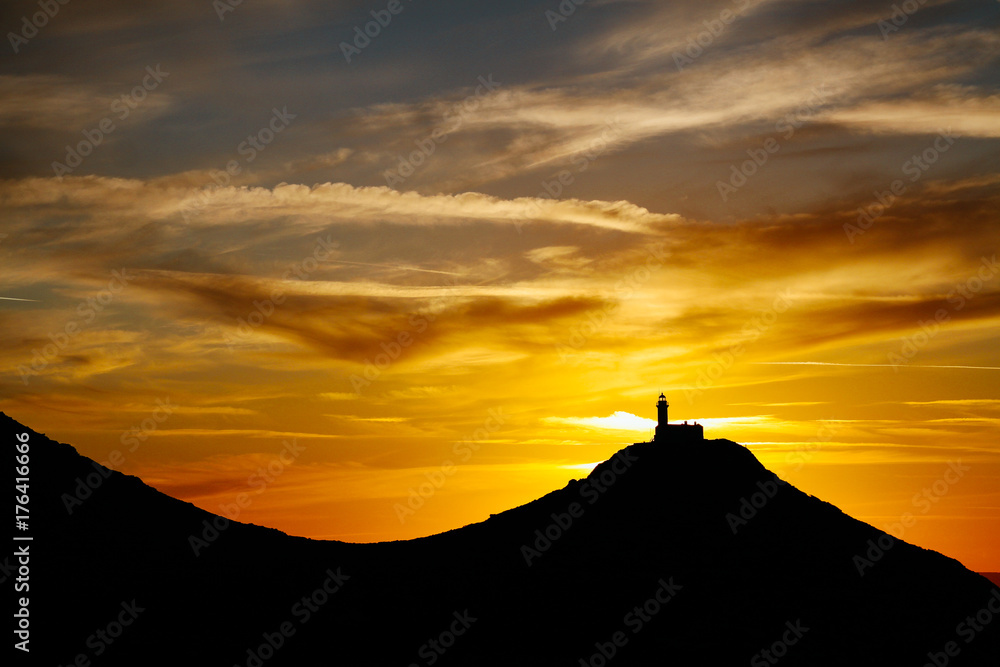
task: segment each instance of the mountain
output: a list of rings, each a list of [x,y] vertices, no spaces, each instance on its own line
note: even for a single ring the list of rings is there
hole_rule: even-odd
[[[1000,625],[989,605],[1000,611],[1000,594],[990,582],[943,555],[901,542],[776,478],[743,446],[722,439],[690,445],[638,444],[623,449],[580,481],[483,522],[422,539],[378,544],[352,544],[291,537],[273,529],[230,522],[152,489],[136,478],[111,471],[0,413],[0,433],[12,463],[18,434],[29,434],[29,531],[32,541],[14,541],[14,550],[29,546],[28,573],[29,596],[30,662],[17,650],[18,665],[208,665],[252,667],[334,665],[747,665],[1000,665]],[[19,579],[17,555],[2,561],[5,588]],[[67,497],[91,495],[67,509]]]

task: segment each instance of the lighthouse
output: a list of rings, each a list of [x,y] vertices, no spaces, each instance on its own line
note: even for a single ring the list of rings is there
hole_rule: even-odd
[[[656,404],[657,412],[657,431],[668,424],[668,412],[669,404],[664,394],[661,393]]]
[[[663,443],[688,443],[704,441],[703,426],[696,423],[670,424],[668,420],[668,412],[669,404],[664,394],[661,392],[656,403],[657,413],[657,424],[654,437],[654,442]]]

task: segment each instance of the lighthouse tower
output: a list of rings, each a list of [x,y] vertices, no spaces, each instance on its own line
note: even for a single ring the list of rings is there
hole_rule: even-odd
[[[669,404],[664,394],[661,393],[656,404],[657,412],[657,434],[661,433],[661,430],[665,429],[668,423],[668,412]]]

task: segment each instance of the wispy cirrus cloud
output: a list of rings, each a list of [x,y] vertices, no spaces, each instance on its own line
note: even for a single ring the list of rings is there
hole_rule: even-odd
[[[875,367],[900,368],[953,369],[984,370],[1000,370],[1000,367],[986,366],[954,365],[904,364],[906,365],[883,363],[885,364],[872,364],[840,362],[796,361],[777,361],[773,362],[753,362],[758,365],[780,365],[803,366],[833,366],[856,367]]]

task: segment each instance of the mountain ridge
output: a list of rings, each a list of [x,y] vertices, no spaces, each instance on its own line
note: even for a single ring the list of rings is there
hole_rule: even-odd
[[[861,574],[854,558],[886,534],[781,481],[741,445],[720,439],[682,447],[646,442],[625,447],[582,479],[478,523],[414,540],[368,544],[311,540],[268,528],[224,520],[115,471],[70,516],[61,497],[96,465],[69,445],[54,442],[0,413],[0,429],[10,443],[18,431],[31,434],[34,539],[33,572],[37,574],[34,641],[50,664],[71,664],[81,655],[104,664],[167,664],[196,659],[198,664],[253,665],[305,664],[336,653],[342,664],[490,665],[497,664],[646,664],[666,657],[745,665],[777,645],[783,664],[920,664],[953,640],[961,651],[949,664],[996,664],[998,627],[988,625],[967,644],[956,632],[957,624],[987,604],[993,585],[946,556],[896,540]],[[132,601],[144,611],[98,657],[92,635]],[[87,600],[85,608],[65,601]]]

